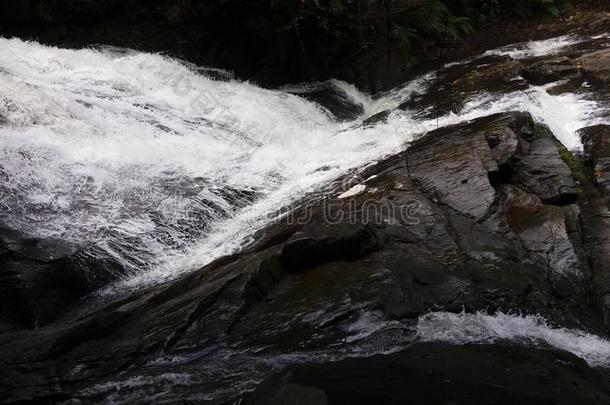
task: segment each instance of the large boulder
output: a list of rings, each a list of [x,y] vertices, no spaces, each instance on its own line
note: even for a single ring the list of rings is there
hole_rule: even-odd
[[[589,53],[583,55],[576,60],[579,68],[587,78],[593,82],[606,86],[610,83],[610,49],[604,49]]]
[[[531,84],[541,85],[560,80],[576,78],[580,73],[575,61],[566,56],[561,56],[559,57],[545,58],[539,61],[534,62],[525,67],[521,72],[521,75],[527,79]]]

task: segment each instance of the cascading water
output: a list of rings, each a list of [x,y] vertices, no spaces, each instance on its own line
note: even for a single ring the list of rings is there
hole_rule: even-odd
[[[262,89],[246,82],[214,80],[203,70],[164,56],[110,48],[75,50],[58,49],[16,39],[0,39],[0,135],[1,149],[0,220],[33,236],[59,238],[74,244],[95,243],[96,254],[112,256],[127,269],[120,288],[158,282],[204,264],[239,247],[281,207],[349,171],[397,151],[416,136],[434,128],[502,111],[526,110],[547,124],[570,149],[580,145],[573,131],[589,123],[596,103],[572,94],[551,97],[543,87],[533,87],[529,91],[504,94],[478,94],[465,104],[463,111],[432,119],[419,119],[397,107],[415,93],[423,93],[434,75],[430,74],[377,97],[367,96],[349,84],[334,80],[333,85],[363,111],[355,121],[339,122],[322,106],[288,92]],[[390,111],[385,120],[363,124],[363,120],[382,111]],[[526,46],[528,52],[553,52],[558,46]]]
[[[2,141],[2,221],[37,236],[61,238],[73,243],[96,242],[108,254],[121,260],[132,276],[144,274],[158,266],[178,270],[168,262],[169,258],[210,234],[209,228],[235,216],[247,205],[263,214],[277,208],[280,203],[342,173],[348,168],[365,163],[391,151],[408,139],[387,125],[374,131],[333,122],[330,114],[318,105],[286,93],[261,89],[247,83],[215,81],[179,62],[157,55],[109,50],[62,50],[16,40],[2,39],[0,45],[0,115],[5,121],[0,130]],[[203,263],[224,252],[219,250],[197,260]],[[240,225],[247,234],[250,224]]]
[[[425,315],[420,317],[417,329],[418,338],[423,341],[443,341],[457,344],[476,343],[489,343],[501,340],[510,340],[526,344],[546,344],[550,346],[571,352],[587,361],[592,366],[610,368],[610,341],[591,334],[580,331],[553,327],[543,318],[539,316],[522,316],[500,312],[492,315],[482,313],[468,314],[464,313],[460,314],[441,312]]]
[[[597,114],[602,106],[585,96],[569,93],[554,95],[549,90],[554,84],[507,92],[469,94],[459,111],[427,119],[403,106],[414,94],[424,94],[436,76],[432,73],[378,96],[365,95],[352,85],[335,80],[326,83],[359,111],[355,119],[338,120],[326,107],[306,99],[307,92],[320,84],[296,85],[277,90],[265,90],[244,81],[214,79],[223,73],[198,68],[164,56],[111,48],[65,50],[16,39],[0,39],[0,221],[36,237],[61,239],[75,245],[96,245],[95,255],[114,257],[126,270],[109,291],[132,289],[172,278],[231,252],[249,242],[255,232],[285,212],[284,208],[351,171],[403,149],[406,143],[429,130],[499,112],[514,110],[528,111],[547,126],[569,149],[579,149],[578,129],[598,122]],[[169,359],[159,358],[147,366],[146,375],[130,375],[128,369],[119,381],[108,380],[85,390],[84,397],[115,390],[119,401],[129,401],[129,390],[136,391],[153,384],[186,385],[201,383],[206,389],[205,400],[217,398],[230,390],[248,390],[270,370],[298,360],[329,359],[397,350],[415,339],[456,343],[491,342],[502,338],[529,344],[541,342],[576,353],[594,366],[610,366],[610,342],[601,338],[573,330],[552,328],[542,318],[529,316],[435,313],[420,317],[417,325],[406,325],[364,312],[346,331],[346,346],[313,353],[296,353],[271,358],[220,347]],[[493,50],[486,54],[525,58],[551,54],[580,41],[572,36]],[[157,373],[156,366],[175,366],[176,373]],[[231,373],[238,363],[242,374]]]

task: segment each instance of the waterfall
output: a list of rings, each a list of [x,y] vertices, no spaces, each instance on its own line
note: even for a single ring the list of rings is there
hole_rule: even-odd
[[[111,288],[128,289],[172,278],[240,248],[283,207],[354,169],[401,150],[417,136],[435,128],[502,111],[524,110],[548,125],[569,149],[580,147],[574,131],[593,122],[596,103],[576,94],[550,95],[545,86],[504,94],[481,93],[467,99],[461,112],[425,119],[398,106],[418,94],[424,94],[436,75],[432,72],[383,94],[373,96],[362,93],[352,85],[335,80],[330,84],[361,112],[355,119],[338,121],[328,109],[300,94],[308,90],[299,85],[276,90],[263,89],[248,82],[219,78],[219,74],[162,55],[105,47],[76,50],[60,49],[18,39],[0,39],[0,220],[35,237],[56,238],[78,245],[96,244],[96,254],[109,256],[119,261],[127,271],[118,284]],[[529,54],[552,52],[560,48],[545,41],[515,48]],[[377,113],[387,112],[384,119],[364,121]],[[567,46],[574,38],[562,39],[560,46]]]

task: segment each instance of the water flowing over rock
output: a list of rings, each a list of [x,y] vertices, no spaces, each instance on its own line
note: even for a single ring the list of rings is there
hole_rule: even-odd
[[[2,267],[0,274],[2,280],[0,304],[0,329],[31,328],[43,325],[55,319],[69,305],[76,303],[78,299],[102,287],[122,274],[123,268],[118,262],[108,258],[100,258],[96,253],[97,247],[93,245],[80,247],[54,239],[45,239],[30,237],[0,224],[0,263]]]
[[[609,112],[606,15],[587,23],[568,21],[562,37],[503,46],[448,64],[386,92],[370,95],[341,80],[288,85],[274,91],[236,80],[226,71],[200,68],[165,56],[109,47],[70,50],[0,37],[0,401],[9,403],[170,402],[270,404],[514,402],[603,403],[610,401],[610,220],[608,197],[610,182]],[[94,18],[104,6],[88,2],[84,10]],[[260,33],[266,22],[256,19],[245,24]],[[62,19],[49,4],[49,19]],[[44,17],[34,12],[32,24]],[[202,4],[193,11],[210,12]]]
[[[595,287],[589,281],[599,269],[590,267],[585,255],[575,199],[578,192],[560,153],[562,147],[549,131],[525,113],[505,113],[433,131],[413,143],[410,148],[363,170],[367,191],[343,200],[335,196],[313,203],[265,230],[258,243],[237,254],[217,261],[177,280],[135,294],[92,313],[49,328],[14,335],[2,343],[2,359],[7,371],[2,383],[2,396],[9,400],[30,400],[34,398],[86,398],[94,382],[102,384],[118,372],[126,377],[138,371],[147,372],[147,363],[161,354],[168,356],[219,350],[222,345],[259,353],[253,357],[280,356],[294,350],[313,351],[332,347],[338,352],[367,339],[368,333],[377,336],[381,351],[411,341],[417,318],[431,309],[450,311],[515,310],[540,314],[562,325],[603,330]],[[197,369],[189,362],[177,368],[192,374]],[[261,367],[269,373],[275,367]]]

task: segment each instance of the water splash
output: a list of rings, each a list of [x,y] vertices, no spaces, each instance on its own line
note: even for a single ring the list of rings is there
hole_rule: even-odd
[[[523,59],[554,54],[563,50],[582,41],[582,39],[574,35],[564,35],[566,36],[557,37],[544,40],[532,41],[507,46],[491,50],[485,52],[484,55],[504,55],[509,56],[514,59]]]
[[[433,312],[420,317],[417,327],[417,337],[422,341],[442,341],[456,344],[479,343],[492,343],[499,340],[507,340],[523,344],[534,345],[544,343],[556,348],[570,352],[586,361],[590,366],[599,367],[610,367],[610,341],[586,332],[572,329],[554,327],[543,317],[536,315],[519,315],[500,312],[490,315],[481,312],[472,314],[464,313]]]

